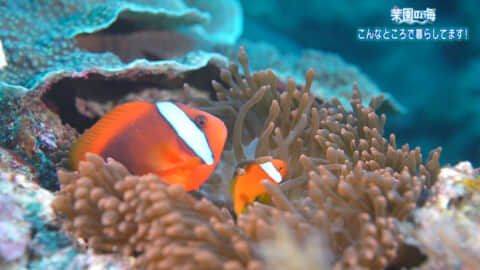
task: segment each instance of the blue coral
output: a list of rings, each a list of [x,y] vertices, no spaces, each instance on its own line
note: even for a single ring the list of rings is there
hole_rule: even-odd
[[[0,71],[0,91],[16,88],[31,90],[49,75],[66,71],[79,72],[94,68],[114,70],[126,67],[117,56],[110,53],[97,54],[86,52],[76,47],[74,37],[81,33],[92,33],[108,27],[119,18],[127,19],[147,28],[168,29],[190,26],[184,30],[196,38],[201,38],[213,43],[234,43],[242,31],[242,17],[240,5],[234,0],[224,1],[222,5],[213,6],[207,1],[157,0],[132,0],[128,1],[96,0],[79,1],[63,0],[21,0],[17,1],[4,1],[0,8],[0,26],[0,38],[3,43],[8,66]],[[222,12],[230,9],[230,13]],[[220,7],[220,12],[215,11]]]

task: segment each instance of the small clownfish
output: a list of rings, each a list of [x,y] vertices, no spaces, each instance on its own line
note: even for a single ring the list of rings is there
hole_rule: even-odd
[[[159,102],[155,104],[139,101],[135,101],[118,106],[108,113],[78,139],[71,149],[69,164],[72,169],[77,169],[80,160],[84,160],[87,152],[98,154],[104,158],[111,157],[123,164],[131,173],[140,174],[154,173],[170,184],[181,184],[186,191],[196,190],[208,178],[219,160],[227,137],[227,129],[223,121],[208,113],[180,104],[169,102]]]
[[[478,178],[467,178],[456,181],[457,183],[461,183],[462,184],[466,187],[473,191],[480,191],[480,177],[476,177]]]
[[[270,199],[265,188],[262,186],[261,182],[267,179],[277,185],[282,181],[286,174],[287,167],[284,161],[276,159],[259,164],[251,164],[246,167],[241,175],[237,173],[230,183],[230,191],[233,199],[234,207],[234,211],[236,212],[237,216],[241,214],[246,213],[248,205],[252,204],[255,200],[264,203],[268,203]]]

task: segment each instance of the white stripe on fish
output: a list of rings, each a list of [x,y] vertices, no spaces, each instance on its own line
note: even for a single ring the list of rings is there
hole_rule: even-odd
[[[280,183],[282,180],[282,176],[280,172],[275,167],[272,163],[273,162],[268,161],[268,162],[260,164],[260,166],[275,182]]]
[[[159,112],[167,121],[172,127],[176,132],[179,137],[194,151],[196,155],[200,157],[206,164],[211,165],[214,163],[214,159],[212,151],[208,143],[208,141],[204,133],[186,113],[176,105],[171,102],[157,102],[156,105]]]

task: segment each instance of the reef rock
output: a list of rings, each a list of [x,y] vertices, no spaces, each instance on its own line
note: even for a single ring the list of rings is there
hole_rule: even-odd
[[[0,149],[1,160],[0,165],[0,269],[93,269],[126,269],[130,265],[126,259],[109,255],[95,255],[90,252],[79,250],[76,244],[65,237],[56,225],[55,218],[50,205],[55,195],[37,184],[31,173],[32,169],[11,152]]]
[[[407,243],[417,247],[429,258],[420,268],[425,269],[477,269],[480,262],[480,247],[479,243],[480,235],[480,199],[479,188],[480,181],[479,170],[474,168],[469,162],[462,162],[453,167],[446,167],[441,170],[437,181],[431,190],[431,194],[424,207],[414,211],[415,224],[403,223],[401,227]]]

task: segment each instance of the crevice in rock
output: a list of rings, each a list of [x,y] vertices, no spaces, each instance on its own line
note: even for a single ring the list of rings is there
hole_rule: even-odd
[[[105,32],[100,32],[92,34],[82,34],[75,37],[75,40],[78,47],[93,53],[101,53],[110,52],[116,55],[125,63],[129,63],[137,59],[146,59],[151,61],[166,60],[184,57],[187,53],[196,49],[195,42],[186,36],[174,31],[167,31],[143,30],[138,32],[125,33],[121,34]]]
[[[146,59],[152,61],[165,60],[177,58],[184,56],[191,51],[197,49],[195,42],[190,38],[167,26],[159,28],[151,25],[123,18],[118,18],[115,22],[108,27],[99,31],[89,34],[78,34],[74,39],[78,47],[93,53],[101,53],[110,52],[118,56],[124,63],[128,63],[138,59]]]
[[[115,105],[122,102],[123,98],[130,94],[136,94],[140,95],[145,90],[162,92],[166,92],[183,89],[184,83],[187,83],[196,89],[200,89],[207,96],[214,98],[214,91],[211,85],[211,79],[219,80],[219,68],[212,64],[210,64],[205,67],[200,69],[179,74],[169,72],[158,74],[154,74],[150,71],[137,71],[133,74],[127,71],[121,74],[111,75],[108,76],[101,74],[94,70],[85,73],[80,76],[64,76],[53,81],[39,90],[42,92],[41,98],[48,108],[58,114],[64,124],[68,124],[81,133],[86,129],[92,126],[99,118],[98,116],[93,116],[86,114],[83,110],[82,105],[86,102],[96,102],[102,104],[110,103]]]

